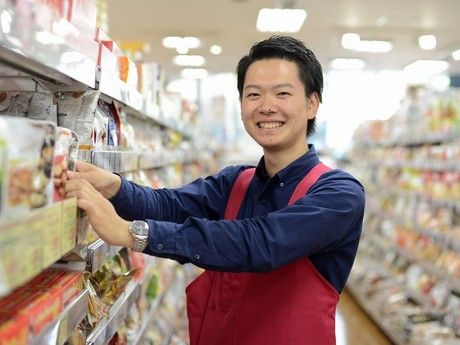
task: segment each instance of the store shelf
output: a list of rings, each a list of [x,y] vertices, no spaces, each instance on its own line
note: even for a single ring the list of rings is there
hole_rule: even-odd
[[[21,285],[61,258],[69,250],[75,246],[75,228],[67,225],[76,223],[76,199],[69,199],[31,211],[25,216],[9,220],[4,219],[0,220],[0,227],[2,234],[0,238],[0,247],[2,255],[0,257],[0,297],[6,295],[15,288]],[[65,250],[62,248],[70,248]]]
[[[426,133],[426,131],[420,131],[417,133],[410,133],[400,138],[394,140],[390,140],[386,142],[382,142],[383,146],[411,146],[434,145],[443,143],[447,143],[456,141],[459,137],[459,133],[454,131],[443,133]]]
[[[88,312],[88,291],[84,290],[71,304],[67,306],[63,312],[48,326],[36,337],[31,340],[30,345],[41,345],[45,344],[50,345],[62,345],[71,335],[77,326],[86,316]]]
[[[92,273],[96,272],[111,258],[117,254],[123,248],[118,246],[112,246],[108,244],[101,239],[99,239],[94,242],[88,246],[87,265],[87,270]]]
[[[141,342],[145,336],[146,333],[149,328],[150,324],[152,323],[153,317],[158,310],[166,293],[164,290],[160,295],[155,298],[147,312],[145,314],[141,324],[137,333],[128,342],[129,345],[141,345]]]
[[[110,341],[120,325],[126,318],[130,308],[139,297],[141,290],[141,286],[132,280],[127,286],[125,290],[110,309],[108,317],[102,321],[88,337],[86,344],[89,345],[105,345]]]
[[[102,94],[127,106],[134,110],[139,111],[139,112],[143,110],[143,103],[144,105],[143,95],[133,87],[119,79],[118,75],[115,75],[102,69],[98,77],[98,88]]]
[[[439,172],[460,172],[460,162],[450,161],[437,161],[433,160],[419,161],[405,161],[387,160],[381,159],[383,160],[373,160],[366,163],[371,167],[381,168],[382,167],[394,169],[408,169],[406,168],[417,170]]]
[[[124,173],[133,171],[138,170],[139,164],[139,159],[140,153],[136,151],[123,151],[119,150],[118,151],[116,147],[112,150],[97,150],[92,152],[92,163],[97,166],[104,169],[114,172],[119,173]]]
[[[402,337],[395,333],[393,329],[389,327],[378,311],[376,310],[374,305],[369,301],[362,297],[365,294],[359,288],[354,286],[353,282],[348,282],[346,290],[352,295],[355,300],[380,329],[388,336],[395,345],[405,345],[407,344]]]
[[[5,11],[5,16],[9,13],[9,25],[1,25],[0,30],[0,61],[13,68],[51,82],[66,85],[76,85],[80,82],[80,86],[95,87],[95,76],[98,47],[94,41],[88,40],[85,49],[75,49],[68,45],[64,37],[55,34],[42,28],[37,24],[28,20],[34,18],[32,13],[17,15]],[[25,22],[29,27],[23,27]],[[28,14],[31,18],[25,18]],[[2,18],[5,22],[8,18]],[[86,55],[81,52],[85,51]]]

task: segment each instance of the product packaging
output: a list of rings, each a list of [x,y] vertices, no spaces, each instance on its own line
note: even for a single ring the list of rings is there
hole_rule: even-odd
[[[0,121],[0,138],[6,147],[3,151],[4,161],[2,177],[2,201],[0,213],[3,218],[13,218],[25,214],[33,209],[45,206],[52,202],[52,184],[51,180],[52,168],[52,161],[56,128],[53,123],[41,121],[35,121],[19,118],[1,116]]]
[[[59,126],[65,127],[73,131],[77,134],[81,145],[93,145],[92,138],[93,124],[100,92],[96,90],[90,90],[92,91],[71,92],[55,93],[57,105],[58,121]]]
[[[54,201],[60,201],[64,199],[65,195],[64,183],[67,179],[66,171],[75,171],[75,164],[78,154],[78,135],[67,128],[59,127],[57,129],[57,136],[55,145],[54,158],[53,162],[54,166],[53,174],[54,180]]]

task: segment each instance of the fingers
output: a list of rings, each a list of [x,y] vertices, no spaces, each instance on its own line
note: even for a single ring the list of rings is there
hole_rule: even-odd
[[[87,172],[94,168],[95,168],[95,166],[91,164],[81,160],[77,160],[76,163],[76,171],[79,172]]]

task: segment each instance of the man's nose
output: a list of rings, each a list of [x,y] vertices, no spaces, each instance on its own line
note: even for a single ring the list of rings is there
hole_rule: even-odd
[[[259,108],[259,112],[263,114],[272,114],[276,112],[276,107],[275,105],[270,98],[271,97],[264,97],[261,99],[261,103]]]

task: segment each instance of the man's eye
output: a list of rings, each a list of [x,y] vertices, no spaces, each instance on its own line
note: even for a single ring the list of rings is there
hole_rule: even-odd
[[[251,93],[247,94],[247,97],[251,97],[251,98],[259,96],[259,94],[255,93]]]
[[[291,94],[288,92],[280,92],[279,91],[278,96],[287,96]]]

